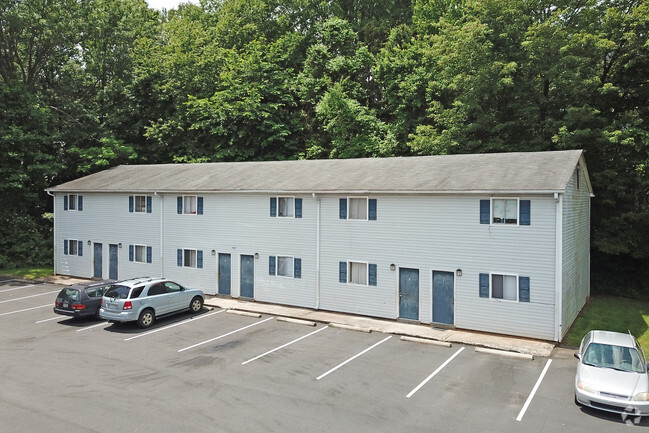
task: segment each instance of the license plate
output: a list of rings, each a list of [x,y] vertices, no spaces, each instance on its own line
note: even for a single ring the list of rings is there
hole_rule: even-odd
[[[116,303],[107,303],[108,310],[109,309],[116,309],[117,305]]]
[[[63,302],[63,308],[67,308],[69,307],[69,303],[67,302]]]

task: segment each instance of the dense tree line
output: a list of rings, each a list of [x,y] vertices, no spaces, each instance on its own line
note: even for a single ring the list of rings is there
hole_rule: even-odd
[[[584,148],[596,196],[592,202],[592,240],[593,286],[602,290],[648,295],[649,266],[649,4],[640,0],[230,0],[202,0],[200,6],[185,3],[176,10],[159,12],[148,8],[144,0],[0,0],[0,195],[0,268],[51,262],[51,200],[43,189],[117,164],[362,157],[567,149]]]

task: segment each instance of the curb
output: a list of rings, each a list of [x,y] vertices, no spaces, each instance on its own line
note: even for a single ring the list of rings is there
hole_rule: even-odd
[[[402,341],[413,342],[432,345],[449,348],[452,347],[452,343],[446,342],[441,341],[415,337],[405,336],[401,336],[400,339]]]
[[[520,359],[535,360],[533,355],[510,351],[493,349],[482,347],[476,347],[474,352],[484,353],[503,356]]]

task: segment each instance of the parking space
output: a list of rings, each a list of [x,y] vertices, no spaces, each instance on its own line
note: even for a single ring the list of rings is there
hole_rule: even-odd
[[[52,284],[31,285],[0,281],[0,341],[3,357],[0,393],[0,418],[10,431],[54,430],[81,431],[283,431],[338,432],[422,430],[431,431],[569,431],[574,432],[613,431],[635,425],[636,420],[622,420],[620,416],[579,409],[573,402],[574,359],[571,351],[556,351],[551,359],[524,360],[476,352],[473,347],[458,345],[449,348],[403,341],[397,336],[375,333],[361,333],[320,324],[314,327],[276,320],[275,316],[247,317],[205,307],[200,314],[181,314],[160,320],[151,328],[143,331],[132,324],[117,325],[95,320],[75,320],[52,313],[54,298],[60,287]]]

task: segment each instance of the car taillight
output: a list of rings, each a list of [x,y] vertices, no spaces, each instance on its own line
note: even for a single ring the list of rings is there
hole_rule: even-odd
[[[126,301],[123,306],[123,310],[130,310],[132,309],[132,305],[131,301]]]
[[[72,304],[72,309],[79,310],[85,309],[87,307],[83,304]]]
[[[60,302],[56,301],[55,302],[55,306],[58,307],[60,306]]]

